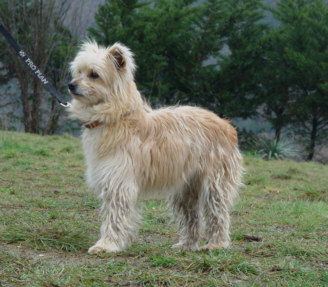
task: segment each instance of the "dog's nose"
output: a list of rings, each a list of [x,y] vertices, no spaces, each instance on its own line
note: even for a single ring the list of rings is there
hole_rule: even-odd
[[[72,82],[71,81],[68,85],[69,90],[73,92],[76,90],[77,84],[76,84]]]

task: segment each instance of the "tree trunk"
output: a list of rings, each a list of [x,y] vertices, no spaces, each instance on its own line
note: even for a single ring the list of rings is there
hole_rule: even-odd
[[[313,158],[315,150],[317,136],[318,124],[318,120],[316,116],[314,116],[312,121],[311,134],[310,142],[308,150],[309,150],[309,154],[308,155],[307,160],[311,161]]]
[[[29,108],[28,97],[28,93],[25,89],[21,88],[21,97],[23,109],[24,127],[24,131],[27,132],[31,132],[31,125]]]
[[[278,127],[276,127],[275,132],[275,138],[278,143],[280,141],[281,131],[282,127],[280,126]]]
[[[26,75],[26,70],[24,69],[22,64],[20,63],[15,51],[11,48],[9,51],[11,52],[11,55],[14,61],[14,65],[20,88],[21,95],[20,96],[22,104],[23,111],[24,129],[25,132],[31,132],[31,122],[30,115],[29,96],[28,91],[29,87],[29,83],[30,79],[28,75]]]
[[[19,81],[20,88],[21,94],[21,98],[23,110],[24,127],[24,131],[27,132],[31,132],[31,128],[30,111],[28,96],[28,82],[18,73],[17,73]]]
[[[281,137],[281,133],[283,129],[288,123],[286,123],[284,119],[286,115],[285,114],[285,108],[279,105],[271,109],[275,112],[276,117],[274,121],[275,137],[276,141],[279,142]],[[287,92],[283,91],[281,92],[285,93]]]
[[[39,134],[40,132],[40,112],[41,108],[40,107],[41,103],[40,86],[39,80],[36,78],[34,78],[33,81],[33,99],[32,110],[31,119],[32,117],[31,126],[31,131],[34,133]]]
[[[48,122],[44,130],[44,134],[50,135],[48,134],[54,134],[58,128],[58,124],[59,118],[61,114],[62,109],[58,109],[57,102],[54,98],[51,101],[51,111]]]

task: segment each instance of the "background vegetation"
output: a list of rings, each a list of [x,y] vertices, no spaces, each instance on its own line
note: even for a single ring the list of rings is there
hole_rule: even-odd
[[[315,151],[328,140],[328,7],[325,0],[284,0],[274,1],[248,0],[210,0],[204,1],[188,0],[178,1],[170,0],[152,1],[130,0],[102,0],[87,33],[77,32],[80,22],[69,23],[67,19],[83,19],[86,12],[76,7],[85,5],[80,1],[74,5],[74,1],[35,0],[3,0],[0,5],[0,19],[33,59],[38,66],[45,71],[58,89],[64,93],[68,81],[67,64],[74,56],[78,43],[87,36],[95,39],[104,46],[119,41],[130,47],[135,54],[138,67],[136,78],[139,89],[154,106],[179,103],[200,105],[210,109],[224,117],[261,119],[270,123],[274,138],[278,143],[282,136],[298,142],[304,151],[300,157],[310,160],[315,156]],[[32,77],[1,37],[0,41],[4,48],[0,52],[1,74],[2,84],[16,78],[20,96],[6,100],[6,91],[1,92],[3,96],[0,105],[7,106],[6,121],[2,118],[2,128],[18,128],[12,123],[14,118],[23,122],[25,131],[44,134],[51,134],[72,130],[75,124],[70,121],[63,122],[62,110],[46,97],[37,80]],[[16,108],[7,114],[8,105]]]
[[[80,42],[89,37],[106,46],[119,41],[133,49],[138,67],[136,78],[139,89],[155,107],[177,103],[203,106],[226,118],[232,118],[239,129],[239,141],[244,153],[246,171],[240,197],[232,212],[231,249],[206,252],[181,252],[170,248],[177,240],[176,228],[170,222],[170,212],[162,200],[148,200],[140,203],[143,220],[137,241],[128,251],[101,256],[89,256],[86,251],[97,239],[99,231],[98,203],[92,193],[86,189],[83,176],[85,170],[79,139],[63,133],[79,134],[80,123],[69,120],[63,109],[48,95],[22,64],[0,35],[0,129],[24,131],[28,133],[0,132],[0,286],[251,286],[328,286],[328,166],[313,162],[298,162],[287,159],[328,161],[328,8],[326,0],[153,0],[62,0],[0,0],[0,20],[60,92],[66,95],[66,84],[69,80],[68,63],[74,56]],[[326,147],[326,156],[321,152]]]
[[[164,201],[156,200],[141,201],[140,206],[143,219],[138,238],[129,250],[115,254],[96,256],[87,256],[87,250],[98,238],[100,226],[98,203],[94,195],[86,189],[83,178],[84,166],[79,139],[68,136],[39,136],[25,133],[0,132],[0,286],[310,286],[328,286],[328,166],[312,162],[299,163],[285,160],[268,161],[245,154],[246,174],[244,180],[245,185],[240,192],[240,197],[233,210],[231,234],[232,244],[230,249],[207,252],[189,252],[179,251],[169,248],[178,240],[175,225],[170,222],[171,214]]]

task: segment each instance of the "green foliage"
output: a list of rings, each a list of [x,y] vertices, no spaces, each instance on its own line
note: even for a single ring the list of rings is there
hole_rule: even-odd
[[[265,106],[264,110],[266,117],[272,124],[276,131],[276,138],[279,139],[282,128],[290,127],[307,145],[308,159],[312,159],[316,145],[322,143],[328,136],[328,91],[326,86],[328,75],[328,8],[323,0],[306,0],[302,1],[296,0],[281,0],[272,11],[273,15],[280,23],[278,28],[270,31],[263,41],[265,47],[265,63],[261,71],[259,80],[262,86],[262,91],[257,95],[264,100]]]
[[[295,159],[300,157],[300,153],[297,146],[291,141],[286,139],[282,139],[278,141],[277,139],[273,138],[273,139],[266,136],[259,136],[257,141],[256,144],[256,150],[259,155],[263,158],[268,160],[275,159],[283,159],[287,158],[291,159]]]
[[[277,159],[301,159],[301,152],[299,147],[292,141],[286,138],[280,139],[270,137],[266,135],[260,134],[258,135],[252,132],[243,130],[238,133],[239,139],[239,145],[242,151],[247,152],[251,154],[268,160]]]
[[[91,36],[101,43],[107,45],[117,41],[123,42],[134,51],[138,68],[136,76],[138,86],[146,97],[156,104],[189,103],[198,103],[230,116],[233,107],[238,110],[242,103],[235,100],[231,93],[220,93],[219,66],[227,36],[234,34],[236,39],[230,45],[234,45],[240,40],[255,34],[262,29],[258,23],[261,18],[259,10],[259,1],[234,1],[205,1],[201,4],[196,5],[195,1],[175,1],[171,0],[147,2],[137,1],[125,1],[123,6],[121,1],[107,1],[99,9],[95,17],[97,25],[89,30]],[[243,99],[243,94],[239,93],[239,99]],[[247,25],[241,24],[248,21]],[[247,13],[248,8],[251,12]]]
[[[290,124],[290,118],[291,114],[288,108],[288,104],[290,103],[292,95],[291,91],[292,79],[292,74],[289,68],[285,53],[284,53],[286,45],[286,36],[282,31],[275,29],[268,32],[262,40],[262,44],[264,48],[263,55],[264,60],[263,65],[259,71],[258,76],[258,80],[261,84],[261,89],[257,92],[258,102],[264,104],[263,113],[266,119],[270,122],[274,129],[276,138],[278,140],[283,129]]]
[[[259,91],[258,77],[264,61],[263,54],[262,38],[263,38],[268,29],[267,25],[263,22],[263,12],[264,8],[262,1],[254,0],[249,1],[237,0],[232,1],[225,1],[227,10],[229,14],[227,29],[228,29],[227,37],[225,43],[229,51],[226,55],[222,54],[222,60],[220,63],[220,70],[216,86],[219,92],[218,99],[220,105],[218,109],[221,114],[234,117],[240,116],[245,118],[256,114],[256,110],[259,104],[258,100],[254,95]]]
[[[238,131],[238,140],[240,149],[245,152],[256,152],[256,144],[258,139],[256,134],[253,132],[243,129],[243,130]]]
[[[249,0],[209,0],[205,1],[187,0],[180,1],[168,0],[143,1],[139,0],[106,0],[99,8],[95,16],[95,24],[89,30],[89,36],[105,46],[118,41],[126,44],[135,54],[137,66],[136,79],[139,88],[149,101],[156,106],[179,103],[183,104],[200,105],[212,110],[224,117],[242,117],[263,116],[272,126],[275,132],[275,137],[278,142],[282,134],[288,131],[301,143],[306,147],[308,160],[314,158],[316,147],[326,143],[328,136],[328,9],[326,0],[285,0],[275,1],[276,5],[271,5],[273,1]],[[14,36],[37,63],[42,51],[47,51],[47,45],[51,42],[54,48],[44,69],[59,89],[65,86],[63,81],[67,76],[67,59],[77,49],[72,47],[72,36],[70,31],[62,25],[57,25],[57,32],[50,41],[40,41],[46,47],[41,49],[39,55],[34,55],[33,39],[36,25],[29,24],[33,17],[26,17],[22,20],[20,16],[33,14],[33,1],[15,1],[13,17],[4,17]],[[0,67],[2,83],[15,76],[14,59],[8,56],[7,50],[0,50],[0,59],[5,68]],[[57,129],[59,116],[54,109],[54,102],[51,102],[51,124],[39,130],[51,134]],[[11,13],[7,1],[1,1],[0,6],[3,16]],[[35,114],[27,104],[25,119],[32,119]],[[250,137],[246,142],[245,150],[252,150],[253,141]],[[31,81],[21,81],[27,87],[21,91],[31,91]],[[272,17],[276,25],[267,25],[267,17]],[[269,2],[272,8],[266,7],[262,4]],[[32,98],[21,102],[31,104]],[[0,37],[0,43],[6,45]]]

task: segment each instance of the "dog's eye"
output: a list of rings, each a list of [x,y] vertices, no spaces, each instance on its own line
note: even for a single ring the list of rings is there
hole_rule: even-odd
[[[95,72],[93,70],[90,75],[91,78],[96,79],[100,76]]]

